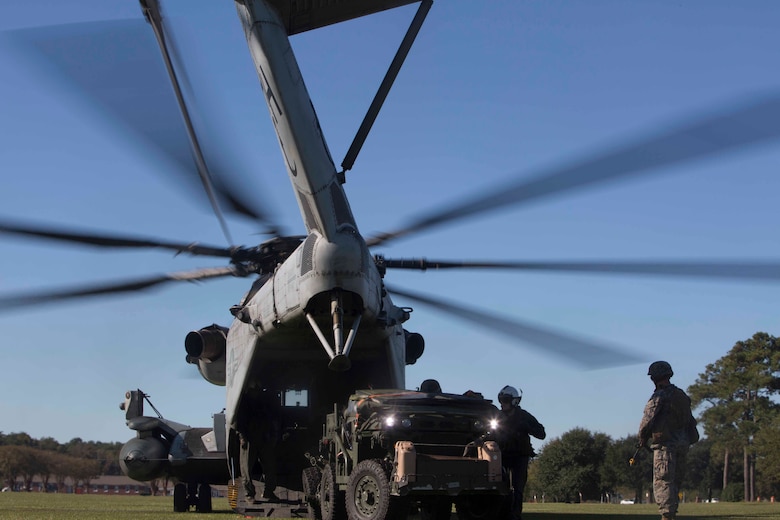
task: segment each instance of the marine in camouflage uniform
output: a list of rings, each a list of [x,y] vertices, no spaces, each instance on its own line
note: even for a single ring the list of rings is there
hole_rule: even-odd
[[[690,444],[699,440],[696,428],[696,422],[692,415],[690,398],[681,389],[670,383],[669,379],[674,375],[669,362],[657,361],[650,365],[648,372],[656,387],[654,392],[645,407],[638,434],[640,446],[646,446],[653,450],[653,492],[663,519],[675,519],[678,507],[678,495],[684,473],[686,457]]]

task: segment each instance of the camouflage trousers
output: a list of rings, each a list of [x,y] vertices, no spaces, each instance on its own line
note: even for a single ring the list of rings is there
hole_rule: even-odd
[[[687,448],[682,448],[661,446],[654,449],[653,464],[653,493],[661,514],[672,518],[676,515],[678,507],[678,495],[684,473]]]

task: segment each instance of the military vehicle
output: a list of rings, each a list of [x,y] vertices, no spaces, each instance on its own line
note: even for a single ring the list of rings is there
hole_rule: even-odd
[[[449,519],[454,503],[460,519],[495,518],[508,489],[502,478],[500,450],[495,442],[486,439],[491,429],[495,427],[498,410],[491,402],[478,395],[463,395],[391,389],[355,391],[344,406],[334,405],[333,412],[327,415],[317,453],[308,455],[312,466],[303,471],[303,486],[309,506],[309,518],[332,520],[346,516],[351,520],[376,520],[406,518],[411,507],[417,506],[423,519]]]

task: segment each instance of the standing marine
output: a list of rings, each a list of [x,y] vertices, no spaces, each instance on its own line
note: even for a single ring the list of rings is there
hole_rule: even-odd
[[[246,500],[251,503],[256,501],[256,490],[253,480],[253,469],[258,459],[262,466],[264,485],[262,497],[269,501],[279,502],[279,499],[274,492],[276,488],[277,474],[276,448],[279,437],[280,427],[278,405],[278,396],[273,392],[251,386],[243,395],[239,406],[240,410],[237,428],[240,445],[240,469],[245,492]]]
[[[510,480],[511,491],[511,504],[508,518],[512,520],[518,520],[522,519],[523,498],[524,488],[527,481],[529,460],[535,454],[531,444],[530,435],[542,440],[547,436],[544,427],[532,414],[520,407],[522,393],[512,386],[507,385],[498,393],[498,400],[500,404],[499,424],[496,436],[501,451],[503,467]]]
[[[649,366],[648,374],[655,385],[655,390],[645,407],[638,434],[640,447],[648,447],[653,450],[653,492],[663,520],[675,519],[678,508],[678,495],[684,473],[686,457],[690,444],[697,442],[699,438],[695,420],[692,414],[690,399],[685,392],[670,382],[673,372],[671,365],[665,361],[656,361]]]

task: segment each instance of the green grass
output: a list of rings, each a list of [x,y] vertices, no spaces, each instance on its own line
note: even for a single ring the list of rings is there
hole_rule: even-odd
[[[595,520],[606,517],[612,520],[657,520],[661,518],[657,508],[654,504],[625,505],[607,504],[544,504],[526,503],[524,507],[523,520],[552,520],[563,516],[567,520]],[[722,502],[714,504],[690,503],[680,505],[677,518],[704,520],[716,519],[763,520],[780,518],[780,503],[731,503]]]
[[[230,509],[227,498],[213,498],[213,513],[208,514],[184,513],[173,513],[173,497],[84,495],[41,493],[9,492],[0,494],[0,520],[103,520],[140,520],[166,518],[190,518],[200,520],[218,519],[223,520],[242,518]]]
[[[119,496],[26,493],[1,493],[0,498],[0,520],[138,520],[168,518],[202,520],[230,520],[244,518],[231,511],[226,498],[215,498],[213,502],[214,512],[209,514],[183,513],[173,513],[171,497]],[[660,518],[654,505],[551,504],[527,503],[524,509],[524,520],[554,520],[560,518],[567,520],[594,520],[605,518],[612,520],[656,520]],[[683,504],[680,508],[680,518],[703,520],[763,520],[780,518],[780,503],[721,503],[714,504]]]

